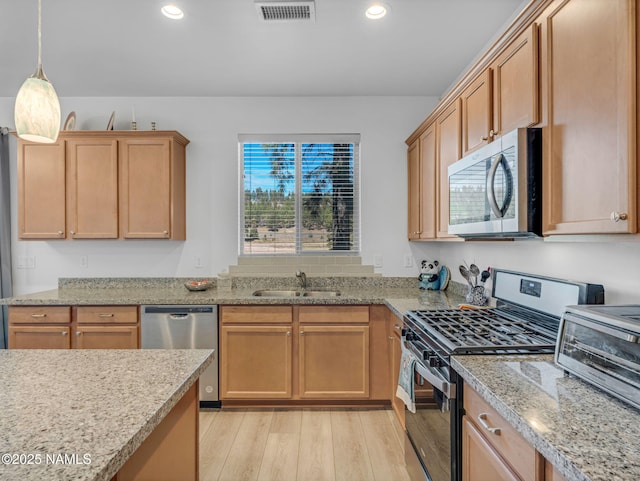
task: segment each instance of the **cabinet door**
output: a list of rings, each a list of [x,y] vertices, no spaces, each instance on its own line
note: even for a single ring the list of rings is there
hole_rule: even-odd
[[[74,348],[79,349],[136,349],[139,347],[138,334],[138,326],[111,326],[77,325],[74,329],[73,335],[74,341]]]
[[[636,198],[637,192],[635,109],[636,102],[635,41],[635,3],[628,0],[587,1],[570,0],[553,6],[543,19],[541,34],[542,60],[547,129],[544,133],[544,196],[543,229],[545,234],[616,233],[637,232]],[[619,221],[611,220],[612,213],[617,213]]]
[[[365,325],[328,325],[306,324],[300,323],[299,334],[299,381],[300,397],[318,399],[327,398],[338,399],[342,398],[359,399],[365,399],[369,397],[369,327]]]
[[[61,239],[65,237],[66,228],[65,211],[66,204],[65,181],[65,154],[64,141],[60,141],[54,144],[35,144],[19,140],[18,145],[18,237],[22,239]]]
[[[489,140],[489,134],[492,127],[492,82],[491,70],[487,69],[474,81],[464,90],[461,96],[462,106],[462,156],[467,154],[483,145],[487,144]]]
[[[421,190],[420,186],[421,182],[420,167],[420,143],[418,139],[408,147],[408,238],[410,240],[419,240],[421,232],[420,220],[421,208]]]
[[[120,150],[120,225],[122,236],[126,238],[169,238],[171,234],[171,165],[170,158],[171,150],[170,141],[165,139],[141,140],[129,140],[121,141]]]
[[[488,443],[474,425],[469,421],[467,416],[464,415],[462,429],[462,481],[522,481],[509,468],[500,457]]]
[[[437,229],[436,236],[439,238],[456,238],[456,236],[448,234],[449,210],[449,196],[448,167],[461,158],[461,114],[460,99],[458,99],[436,119],[436,126],[437,178],[438,182],[437,189],[438,194]]]
[[[70,326],[39,326],[17,325],[10,325],[8,329],[8,349],[71,349],[70,334]]]
[[[527,30],[511,43],[492,65],[494,98],[493,103],[493,135],[490,134],[490,140],[496,135],[506,133],[516,128],[532,126],[540,122],[539,105],[538,57],[538,26],[534,23]]]
[[[71,238],[118,238],[118,186],[117,141],[106,139],[88,139],[86,140],[68,140],[66,144],[67,168],[68,231]]]
[[[389,358],[390,350],[388,321],[389,309],[383,305],[372,305],[369,309],[370,314],[369,319],[370,335],[370,385],[369,398],[373,400],[376,399],[385,400],[389,400],[389,387],[392,382],[391,377],[390,359]]]
[[[220,399],[290,399],[292,394],[292,337],[291,326],[231,325],[223,325],[221,329],[220,346]]]
[[[396,397],[402,353],[401,348],[401,342],[402,321],[392,314],[390,321],[390,328],[389,339],[391,348],[390,353],[391,374],[392,378],[390,393],[393,408],[401,424],[404,429],[405,423],[405,407],[404,403],[400,398]]]

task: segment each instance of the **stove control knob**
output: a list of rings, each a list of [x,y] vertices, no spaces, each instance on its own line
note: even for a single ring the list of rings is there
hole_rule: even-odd
[[[431,353],[428,357],[427,361],[428,361],[430,367],[441,367],[442,363],[441,359],[436,355]]]

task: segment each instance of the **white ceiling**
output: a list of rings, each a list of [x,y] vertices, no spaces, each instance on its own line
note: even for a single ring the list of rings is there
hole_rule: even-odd
[[[523,0],[385,0],[391,7],[391,13],[381,21],[370,21],[362,13],[368,2],[362,0],[316,0],[316,23],[264,23],[259,21],[253,0],[181,0],[186,17],[180,21],[168,20],[159,13],[162,0],[43,0],[43,69],[60,96],[303,96],[397,95],[440,96],[517,11],[524,7]],[[37,60],[37,0],[0,0],[0,97],[14,97],[25,78],[35,71]]]

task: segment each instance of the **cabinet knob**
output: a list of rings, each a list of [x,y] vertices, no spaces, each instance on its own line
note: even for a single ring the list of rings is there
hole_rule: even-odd
[[[63,237],[64,233],[62,230],[59,230],[57,233],[58,237]]]
[[[615,212],[615,211],[611,213],[610,218],[613,222],[625,221],[629,218],[627,213],[623,213]]]
[[[483,141],[487,141],[488,139],[488,137],[486,136],[481,136],[480,140]]]
[[[499,134],[499,132],[498,131],[494,131],[492,128],[489,133],[489,137],[493,138],[494,137],[498,136]]]
[[[286,335],[289,336],[291,336],[291,331],[287,331]]]
[[[163,234],[166,236],[170,235],[169,234],[167,230],[165,230],[164,232],[163,230]]]
[[[66,336],[68,334],[67,331],[62,331],[61,334],[62,336]]]
[[[394,324],[394,328],[397,330],[401,330],[401,326],[398,324]]]
[[[390,340],[394,340],[394,336],[388,336],[389,341]]]
[[[304,331],[300,331],[300,335],[304,335]]]
[[[71,236],[75,236],[75,231],[70,231]]]
[[[82,333],[82,331],[76,331],[76,336],[80,336]]]

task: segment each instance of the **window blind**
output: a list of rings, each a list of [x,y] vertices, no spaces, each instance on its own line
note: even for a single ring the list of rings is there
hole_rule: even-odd
[[[359,154],[359,136],[351,134],[337,135],[240,136],[240,158],[242,185],[240,221],[240,255],[304,254],[309,253],[354,254],[360,251]]]

